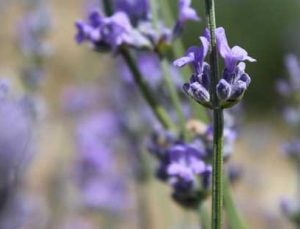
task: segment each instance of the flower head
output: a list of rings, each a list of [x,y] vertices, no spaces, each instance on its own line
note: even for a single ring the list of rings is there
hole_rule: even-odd
[[[132,23],[136,25],[138,23],[141,21],[146,21],[150,19],[150,4],[149,0],[115,0],[115,11],[122,11],[126,13],[129,17]]]
[[[111,17],[106,17],[102,16],[97,10],[90,12],[87,22],[79,21],[76,22],[77,33],[76,37],[76,41],[80,44],[86,41],[90,43],[95,50],[110,50],[117,51],[117,49],[123,45],[127,45],[136,47],[140,47],[149,45],[148,41],[138,32],[133,28],[127,15],[123,12],[115,12]]]
[[[157,176],[160,180],[170,184],[173,190],[172,195],[173,199],[182,206],[190,208],[196,208],[201,201],[210,193],[211,166],[206,161],[207,154],[205,142],[201,139],[197,139],[191,143],[185,143],[171,133],[160,132],[153,135],[150,142],[148,144],[148,149],[152,155],[154,155],[159,161],[159,165],[156,172]]]
[[[85,206],[94,209],[101,209],[116,212],[123,210],[126,204],[120,204],[120,202],[127,202],[127,192],[123,177],[118,174],[116,156],[113,148],[118,131],[115,119],[113,114],[109,112],[90,116],[88,119],[79,124],[78,128],[77,139],[78,153],[76,167],[76,177],[77,183],[82,195]]]
[[[216,87],[217,95],[220,101],[220,106],[223,108],[231,107],[240,101],[251,81],[250,77],[245,71],[246,64],[242,62],[247,60],[251,62],[256,60],[250,57],[249,57],[246,51],[238,46],[231,48],[229,47],[224,29],[221,27],[216,29],[217,45],[219,53],[224,60],[225,64],[225,68],[223,74]],[[204,36],[200,37],[202,45],[199,47],[191,47],[187,52],[185,56],[174,61],[174,65],[181,68],[187,64],[192,64],[194,71],[189,83],[184,84],[183,88],[186,93],[199,103],[209,108],[213,108],[211,99],[212,97],[210,89],[210,66],[204,61],[208,53],[210,45],[210,34],[206,28]]]
[[[184,206],[189,207],[195,207],[209,192],[210,188],[210,184],[209,180],[211,175],[211,166],[206,164],[202,158],[204,153],[195,148],[191,145],[181,144],[176,144],[168,149],[167,156],[168,154],[169,162],[166,166],[166,173],[168,177],[168,181],[172,186],[174,190],[172,196],[177,202]]]

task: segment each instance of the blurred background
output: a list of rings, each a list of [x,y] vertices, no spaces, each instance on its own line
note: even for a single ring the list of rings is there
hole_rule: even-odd
[[[46,13],[41,15],[41,20],[49,17],[49,29],[42,37],[47,44],[43,67],[45,74],[43,81],[37,88],[28,90],[22,81],[22,76],[29,63],[20,41],[22,30],[20,25],[24,22],[26,15],[35,7],[24,0],[0,0],[0,75],[2,79],[8,79],[13,98],[18,99],[25,94],[38,95],[38,107],[39,113],[24,131],[27,133],[25,142],[29,141],[28,157],[21,170],[15,179],[13,189],[18,191],[6,190],[5,195],[12,194],[11,200],[3,205],[1,228],[76,228],[80,229],[99,228],[197,228],[197,217],[191,212],[185,212],[171,201],[169,187],[156,180],[153,173],[145,184],[136,184],[129,168],[129,160],[122,142],[127,140],[121,137],[112,138],[108,131],[116,127],[111,126],[111,120],[107,121],[107,128],[103,133],[103,145],[118,145],[117,161],[112,162],[106,157],[107,163],[115,163],[119,171],[118,177],[122,182],[122,187],[114,187],[102,194],[102,199],[86,200],[80,191],[81,179],[78,174],[78,167],[81,144],[77,137],[87,134],[84,125],[98,125],[94,123],[87,123],[86,116],[99,111],[106,118],[104,110],[118,106],[114,98],[114,81],[119,77],[115,67],[119,65],[110,54],[100,54],[93,52],[86,46],[78,46],[74,39],[76,31],[74,23],[77,19],[85,17],[89,2],[82,0],[44,0],[47,7]],[[231,162],[242,166],[242,177],[234,187],[235,199],[251,228],[293,228],[289,221],[282,215],[279,207],[282,196],[293,197],[296,192],[296,173],[292,163],[281,153],[282,143],[292,135],[281,118],[280,101],[276,88],[277,79],[287,76],[287,71],[284,65],[284,58],[288,53],[300,54],[300,0],[226,0],[220,1],[216,0],[217,25],[225,26],[230,45],[236,44],[245,48],[251,56],[257,59],[257,63],[248,65],[247,71],[253,79],[244,99],[244,108],[240,136]],[[198,38],[204,27],[204,23],[192,23],[188,24],[183,36],[186,47],[198,43]],[[203,21],[205,17],[203,1],[192,1]],[[94,206],[87,207],[83,202],[99,201],[110,210],[98,209]],[[13,117],[1,132],[5,132],[15,125],[19,117]],[[22,136],[13,135],[13,145],[21,144]],[[177,9],[177,1],[170,0],[174,13]],[[139,198],[146,200],[146,206],[139,206]],[[146,219],[142,219],[140,208],[146,212]],[[148,222],[147,226],[141,227],[141,220]],[[2,111],[1,115],[10,116],[9,112]],[[98,186],[89,192],[99,192]],[[122,112],[126,106],[116,111]],[[130,107],[134,117],[134,107]],[[150,164],[155,161],[150,157]],[[98,156],[90,155],[91,159]]]

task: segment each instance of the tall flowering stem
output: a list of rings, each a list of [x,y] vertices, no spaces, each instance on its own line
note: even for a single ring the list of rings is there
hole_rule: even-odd
[[[171,119],[163,107],[159,105],[153,96],[153,94],[150,90],[147,84],[144,80],[142,75],[136,64],[135,60],[134,59],[128,50],[124,48],[124,49],[121,50],[121,53],[126,63],[130,69],[133,75],[135,81],[146,101],[149,105],[156,116],[163,126],[168,129],[173,129],[175,128],[173,123]]]
[[[222,217],[223,195],[223,154],[222,156],[223,136],[224,123],[223,118],[223,110],[218,103],[220,103],[217,95],[216,88],[219,80],[218,61],[217,44],[215,32],[216,29],[215,12],[214,0],[205,0],[206,12],[210,34],[211,53],[210,54],[211,76],[210,94],[212,95],[213,115],[213,127],[214,131],[213,142],[213,176],[212,183],[213,181],[212,192],[212,229],[222,229]]]
[[[172,79],[170,69],[170,65],[167,60],[160,52],[160,50],[157,50],[159,55],[161,58],[161,64],[163,72],[164,79],[170,94],[172,103],[173,103],[175,109],[179,120],[181,132],[185,135],[185,117],[181,106],[181,102],[175,85],[172,81]],[[154,28],[157,29],[158,27],[158,14],[157,9],[158,11],[156,0],[151,0],[150,2]]]
[[[175,129],[174,123],[164,108],[158,104],[156,100],[153,96],[153,94],[144,79],[136,63],[136,62],[130,52],[127,48],[121,48],[120,53],[132,73],[135,82],[139,88],[144,98],[161,124],[166,128],[169,129]],[[111,16],[113,12],[112,5],[112,1],[110,0],[104,0],[103,3],[105,12],[107,16]]]

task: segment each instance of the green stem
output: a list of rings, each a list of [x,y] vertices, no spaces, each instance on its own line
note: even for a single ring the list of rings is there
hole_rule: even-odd
[[[173,81],[172,81],[170,69],[170,65],[166,59],[162,59],[162,66],[165,83],[166,83],[168,90],[169,91],[172,103],[175,109],[179,120],[180,126],[180,128],[183,134],[185,135],[185,124],[186,122],[184,114],[182,108],[181,103],[177,89]]]
[[[214,0],[205,0],[207,20],[208,20],[208,27],[210,31],[211,41],[210,39],[211,49],[210,57],[211,73],[211,83],[210,92],[214,109],[213,110],[213,134],[214,132],[213,141],[213,164],[212,205],[212,229],[222,229],[222,217],[223,195],[223,157],[222,153],[223,141],[223,131],[224,127],[223,118],[223,109],[219,105],[219,100],[216,93],[216,86],[218,82],[219,78],[218,65],[218,56],[217,52],[215,31],[216,27],[215,14]]]
[[[201,229],[210,229],[210,224],[208,210],[205,202],[204,202],[200,204],[198,209],[199,213],[199,217],[200,221]]]
[[[229,223],[229,227],[232,229],[246,229],[248,228],[241,215],[236,207],[232,194],[230,183],[228,176],[224,176],[224,208],[226,212]]]
[[[148,86],[143,77],[134,59],[128,50],[124,48],[124,49],[121,50],[121,54],[127,64],[133,75],[134,79],[142,94],[148,104],[157,118],[164,127],[168,129],[176,129],[172,120],[164,108],[160,105],[157,102],[153,95],[155,95],[154,94]]]
[[[180,126],[182,133],[185,133],[185,119],[180,100],[178,92],[174,83],[171,77],[170,66],[166,58],[162,57],[160,52],[158,54],[161,58],[161,64],[166,85],[170,94],[172,103],[176,111],[179,120]],[[150,2],[153,21],[153,25],[156,30],[158,29],[158,9],[156,0],[151,0]]]

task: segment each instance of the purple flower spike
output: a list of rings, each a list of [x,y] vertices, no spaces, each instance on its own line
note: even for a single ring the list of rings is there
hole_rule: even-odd
[[[244,93],[250,84],[251,83],[251,79],[245,71],[246,65],[243,61],[255,62],[256,60],[249,56],[245,50],[237,46],[230,48],[228,44],[224,28],[221,27],[216,29],[217,44],[220,55],[224,58],[225,66],[222,77],[216,87],[217,95],[220,100],[220,106],[223,108],[228,108],[234,105],[240,101]],[[178,67],[182,67],[188,64],[192,64],[194,68],[194,72],[189,83],[184,84],[183,88],[186,93],[199,103],[209,108],[213,108],[212,102],[210,100],[212,96],[210,94],[210,65],[204,61],[209,51],[210,45],[210,34],[208,29],[205,28],[204,35],[199,38],[203,46],[199,47],[194,47],[189,48],[185,56],[174,61],[174,65]]]
[[[191,7],[191,0],[179,0],[179,21],[182,23],[184,23],[189,20],[195,21],[199,21],[200,19],[200,18],[197,14],[196,10]]]
[[[138,48],[143,47],[148,47],[150,44],[148,40],[140,33],[132,27],[131,23],[127,15],[123,12],[117,12],[110,17],[105,17],[101,15],[99,11],[95,10],[89,14],[87,22],[77,21],[75,25],[77,29],[76,41],[80,44],[80,43],[87,42],[91,44],[91,46],[97,50],[110,50],[117,51],[120,46],[126,45]]]
[[[246,61],[255,62],[256,60],[248,55],[247,51],[242,48],[238,46],[234,46],[233,48],[230,48],[227,39],[225,31],[223,27],[220,27],[216,29],[216,36],[218,49],[221,56],[224,60],[225,61],[225,65],[229,72],[233,72],[235,68],[239,62]]]
[[[136,24],[141,21],[145,21],[149,19],[150,17],[150,4],[149,0],[115,0],[115,10],[125,12],[130,18],[132,23],[135,24]]]

